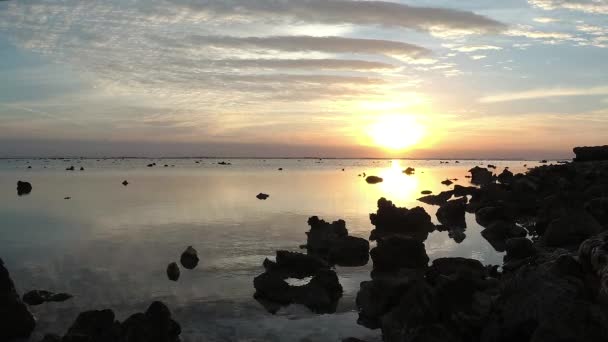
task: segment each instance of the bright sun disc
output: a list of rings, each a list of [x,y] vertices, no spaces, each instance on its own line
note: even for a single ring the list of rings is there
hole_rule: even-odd
[[[382,117],[375,123],[370,126],[368,133],[375,145],[384,148],[392,150],[402,150],[417,144],[425,136],[425,127],[416,121],[415,117],[407,115],[394,115]]]

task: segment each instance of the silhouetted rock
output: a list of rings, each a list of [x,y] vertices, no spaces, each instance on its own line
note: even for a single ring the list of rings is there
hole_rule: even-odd
[[[167,275],[168,278],[173,281],[177,281],[179,279],[180,275],[180,270],[178,265],[174,262],[173,262],[169,264],[166,271]]]
[[[475,184],[482,185],[484,185],[493,182],[494,178],[491,171],[487,169],[476,166],[468,171],[471,173],[471,182]]]
[[[161,302],[156,301],[149,306],[145,313],[136,313],[125,320],[121,325],[121,341],[130,342],[148,341],[151,342],[176,342],[180,341],[181,328],[179,324],[172,319],[170,311],[166,305]]]
[[[579,260],[583,268],[588,272],[595,275],[595,284],[596,292],[600,301],[606,305],[608,302],[608,232],[604,232],[582,242],[578,251]]]
[[[462,186],[457,184],[452,191],[454,196],[459,197],[461,197],[469,195],[473,195],[479,192],[479,189],[473,186]]]
[[[182,253],[180,258],[180,262],[184,268],[189,269],[194,269],[198,264],[199,260],[196,249],[195,250],[192,246],[188,246],[186,250]]]
[[[593,216],[598,222],[604,226],[604,228],[608,229],[608,197],[601,197],[599,198],[594,198],[589,201],[585,204],[585,210]]]
[[[492,168],[490,169],[496,169],[496,166],[492,164],[488,164],[487,167],[488,169]]]
[[[512,221],[511,217],[507,214],[507,210],[503,207],[485,207],[478,209],[475,213],[475,217],[478,224],[485,227],[496,221]]]
[[[441,184],[443,184],[447,186],[449,186],[453,184],[453,182],[451,180],[447,179],[441,182]]]
[[[23,295],[23,302],[31,306],[39,305],[48,302],[62,302],[72,298],[72,295],[65,293],[55,293],[43,290],[33,290],[28,292]]]
[[[335,264],[343,266],[361,266],[367,264],[369,257],[369,242],[365,239],[349,236],[344,220],[340,220],[329,223],[315,216],[309,218],[308,223],[311,228],[307,235],[307,242],[306,247],[309,253],[321,257],[331,264]]]
[[[595,218],[585,211],[581,210],[571,210],[564,213],[549,223],[542,237],[543,242],[547,245],[555,247],[572,245],[577,246],[586,239],[595,235],[604,230],[602,226],[595,220]]]
[[[80,171],[84,171],[84,167],[80,167]]]
[[[503,184],[510,184],[512,181],[514,176],[512,172],[511,173],[508,169],[504,169],[497,177],[498,181]]]
[[[377,247],[373,248],[370,252],[371,257],[373,261],[373,267],[375,272],[395,272],[403,268],[424,268],[427,266],[429,259],[426,253],[424,245],[421,241],[411,238],[394,236],[378,240]]]
[[[366,182],[369,184],[376,184],[381,182],[384,180],[380,177],[374,176],[369,176],[366,178]]]
[[[447,226],[451,228],[466,228],[465,215],[466,203],[466,199],[461,199],[451,200],[442,205],[437,211],[436,215],[438,220],[442,225]]]
[[[523,228],[519,226],[514,223],[502,221],[496,221],[489,224],[481,233],[481,234],[497,251],[501,252],[505,251],[506,247],[506,241],[511,238],[521,237],[525,237],[527,235],[527,231]]]
[[[66,334],[63,338],[63,341],[93,341],[91,342],[119,341],[121,329],[120,328],[120,324],[115,318],[114,311],[107,309],[103,310],[93,310],[80,313]]]
[[[130,183],[126,180],[124,180],[122,183],[122,185],[126,186]]]
[[[404,173],[407,175],[411,175],[415,173],[415,169],[411,167],[406,168],[403,172]]]
[[[231,163],[223,161],[219,162],[216,164],[220,165],[229,166],[227,165],[232,165]]]
[[[2,259],[0,259],[0,341],[9,341],[20,338],[28,338],[36,325],[34,318],[26,306],[22,301],[16,289],[8,271],[5,267]]]
[[[423,190],[422,192],[421,190],[421,194],[426,195],[432,194],[432,191],[428,190]]]
[[[75,169],[75,167],[73,166],[71,166],[65,169],[68,171],[74,171]]]
[[[608,144],[603,146],[583,147],[577,147],[572,150],[576,156],[573,160],[577,162],[592,161],[597,161],[608,160]]]
[[[444,204],[451,198],[453,194],[453,193],[452,189],[448,191],[444,191],[436,195],[429,195],[418,198],[418,201],[420,201],[427,204],[436,205],[440,205]]]
[[[383,198],[378,199],[378,208],[376,213],[370,214],[370,221],[375,227],[370,236],[370,240],[375,240],[380,237],[394,235],[402,235],[418,239],[422,241],[426,239],[429,233],[433,231],[435,227],[431,220],[431,218],[422,207],[415,207],[411,209],[397,207],[390,201]]]
[[[260,193],[257,195],[256,194],[256,198],[260,200],[265,200],[270,197],[269,196],[268,194]]]
[[[278,171],[283,171],[283,168],[278,168]]]
[[[32,186],[29,182],[19,181],[17,183],[17,192],[18,196],[22,196],[25,195],[30,194],[32,190]]]

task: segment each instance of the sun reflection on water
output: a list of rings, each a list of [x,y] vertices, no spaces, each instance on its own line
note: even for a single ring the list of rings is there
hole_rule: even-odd
[[[379,175],[384,181],[380,184],[380,188],[385,195],[392,200],[402,202],[412,200],[418,187],[418,177],[410,176],[403,173],[404,168],[399,160],[392,160],[390,167],[379,170]]]

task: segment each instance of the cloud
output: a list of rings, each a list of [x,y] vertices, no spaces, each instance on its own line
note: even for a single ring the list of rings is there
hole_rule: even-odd
[[[545,24],[549,23],[558,22],[561,21],[558,19],[546,17],[540,17],[532,19],[536,22]]]
[[[528,0],[530,4],[537,7],[545,10],[549,10],[564,9],[589,13],[598,14],[608,14],[608,1],[604,0]]]
[[[403,60],[415,59],[427,56],[431,54],[430,50],[416,45],[395,41],[372,39],[337,37],[291,36],[249,37],[217,36],[191,36],[185,39],[188,45],[197,45],[236,49],[259,49],[266,53],[269,50],[274,50],[290,52],[306,52],[313,51],[338,54],[343,53],[370,54],[382,54]],[[177,47],[184,42],[177,42]]]
[[[479,60],[484,59],[488,56],[482,55],[475,55],[471,56],[471,59],[475,60]]]
[[[559,88],[539,89],[535,89],[518,92],[504,93],[486,96],[479,99],[479,102],[484,103],[494,103],[525,100],[542,99],[556,97],[587,96],[608,95],[608,86],[597,86],[599,87],[583,88]]]
[[[443,46],[455,51],[467,53],[468,52],[472,52],[490,50],[502,50],[502,48],[497,46],[489,45],[464,45],[460,46],[452,44],[443,44]]]
[[[271,18],[275,19],[279,16],[290,17],[297,21],[336,24],[374,25],[388,27],[397,27],[428,31],[439,28],[443,28],[447,30],[465,30],[474,33],[495,33],[505,28],[504,24],[490,18],[467,11],[443,8],[421,7],[416,7],[393,2],[379,1],[318,0],[285,0],[281,1],[273,0],[212,0],[196,2],[191,0],[168,0],[171,4],[210,13],[233,16],[244,15],[259,18]]]
[[[572,41],[577,39],[574,35],[565,32],[545,31],[540,31],[536,30],[529,26],[524,25],[520,25],[505,32],[506,35],[516,37],[523,37],[531,39],[543,41],[547,43],[562,43],[566,41]]]
[[[226,68],[245,69],[249,68],[260,69],[296,69],[329,70],[353,70],[360,71],[397,69],[399,67],[392,64],[381,62],[361,60],[335,59],[326,59],[320,58],[318,59],[232,59],[199,61],[200,64],[208,64],[213,68]]]

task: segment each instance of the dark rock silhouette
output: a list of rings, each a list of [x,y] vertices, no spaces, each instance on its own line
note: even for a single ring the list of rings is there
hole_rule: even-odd
[[[479,189],[473,186],[462,186],[457,184],[452,191],[454,196],[459,197],[468,196],[466,195],[471,195],[471,196],[479,192]]]
[[[533,245],[532,241],[524,237],[520,237],[518,238],[512,238],[507,240],[505,247],[507,253],[504,258],[505,261],[515,260],[527,258],[532,256],[536,254],[536,251]]]
[[[180,258],[180,262],[183,267],[190,270],[195,268],[198,264],[199,260],[197,252],[192,246],[188,246],[186,250],[181,254]]]
[[[415,169],[411,167],[406,168],[403,172],[404,173],[407,175],[411,175],[415,173]]]
[[[80,171],[84,171],[84,167],[80,167]]]
[[[68,171],[74,171],[75,170],[74,166],[71,166],[65,169]]]
[[[32,185],[28,182],[22,181],[18,181],[17,184],[17,192],[18,196],[21,196],[26,195],[31,193],[32,189]]]
[[[219,165],[223,165],[227,166],[228,165],[232,165],[231,163],[223,161],[216,163]]]
[[[365,179],[368,184],[376,184],[382,182],[383,182],[383,178],[375,176],[369,176]]]
[[[122,183],[123,186],[126,186],[130,183],[126,180],[124,180]]]
[[[482,168],[478,166],[476,166],[468,171],[471,173],[471,183],[481,185],[485,185],[494,181],[494,178],[492,172],[485,168]]]
[[[28,309],[21,299],[17,291],[8,271],[5,267],[2,259],[0,259],[0,341],[9,341],[20,338],[28,338],[35,327],[36,322]]]
[[[176,281],[179,279],[180,275],[180,270],[178,265],[174,261],[167,266],[167,268],[166,272],[169,279],[169,280]]]
[[[438,220],[442,225],[447,226],[452,229],[455,228],[466,228],[465,216],[466,206],[466,198],[457,199],[451,200],[442,205],[437,211],[436,215]]]
[[[397,207],[390,201],[383,198],[378,199],[378,208],[376,213],[370,214],[370,221],[375,226],[370,235],[370,240],[376,240],[381,237],[395,235],[399,235],[411,237],[422,241],[426,240],[429,233],[433,231],[435,227],[431,220],[431,218],[422,207],[415,207],[411,209]]]
[[[329,223],[314,216],[309,218],[308,223],[311,228],[307,235],[307,242],[306,246],[308,253],[318,256],[332,264],[336,264],[342,266],[361,266],[367,264],[369,257],[369,243],[366,239],[349,236],[345,221],[340,220]]]
[[[504,169],[497,177],[498,181],[503,184],[510,184],[512,181],[514,177],[513,173],[508,170],[509,169]]]
[[[449,186],[453,184],[453,182],[451,180],[447,179],[441,182],[441,184],[443,184],[447,186]]]
[[[426,253],[424,245],[421,241],[412,238],[392,236],[378,240],[377,247],[373,248],[370,252],[371,257],[373,261],[373,266],[374,272],[394,272],[403,268],[407,269],[414,268],[423,268],[427,266],[429,259]]]
[[[33,290],[28,292],[23,295],[23,302],[31,306],[39,305],[48,302],[62,302],[67,300],[73,297],[72,295],[65,293],[55,293],[43,290]]]
[[[268,194],[260,193],[257,195],[256,194],[256,198],[260,200],[265,200],[270,197],[269,196]]]
[[[577,162],[592,161],[597,161],[608,160],[608,144],[603,146],[583,147],[577,147],[572,150],[576,156],[573,160]]]
[[[481,233],[481,234],[497,251],[501,252],[505,251],[506,247],[506,241],[511,238],[524,237],[527,235],[527,231],[523,228],[511,222],[499,221],[495,221],[488,225]]]
[[[274,314],[280,307],[294,303],[305,305],[312,311],[318,313],[330,313],[335,312],[338,300],[342,295],[342,287],[335,272],[329,269],[329,265],[321,259],[314,256],[285,251],[277,251],[275,262],[266,259],[263,264],[266,271],[254,279],[254,285],[255,291],[254,298],[264,305],[268,311]],[[307,277],[312,277],[307,284],[300,286],[291,286],[284,279],[291,278],[303,279]]]
[[[432,194],[432,191],[428,190],[423,190],[422,192],[421,190],[421,194],[426,195]]]
[[[429,195],[418,198],[418,201],[420,201],[427,204],[436,205],[440,205],[444,204],[452,197],[454,192],[451,190],[447,191],[444,191],[436,195]]]

